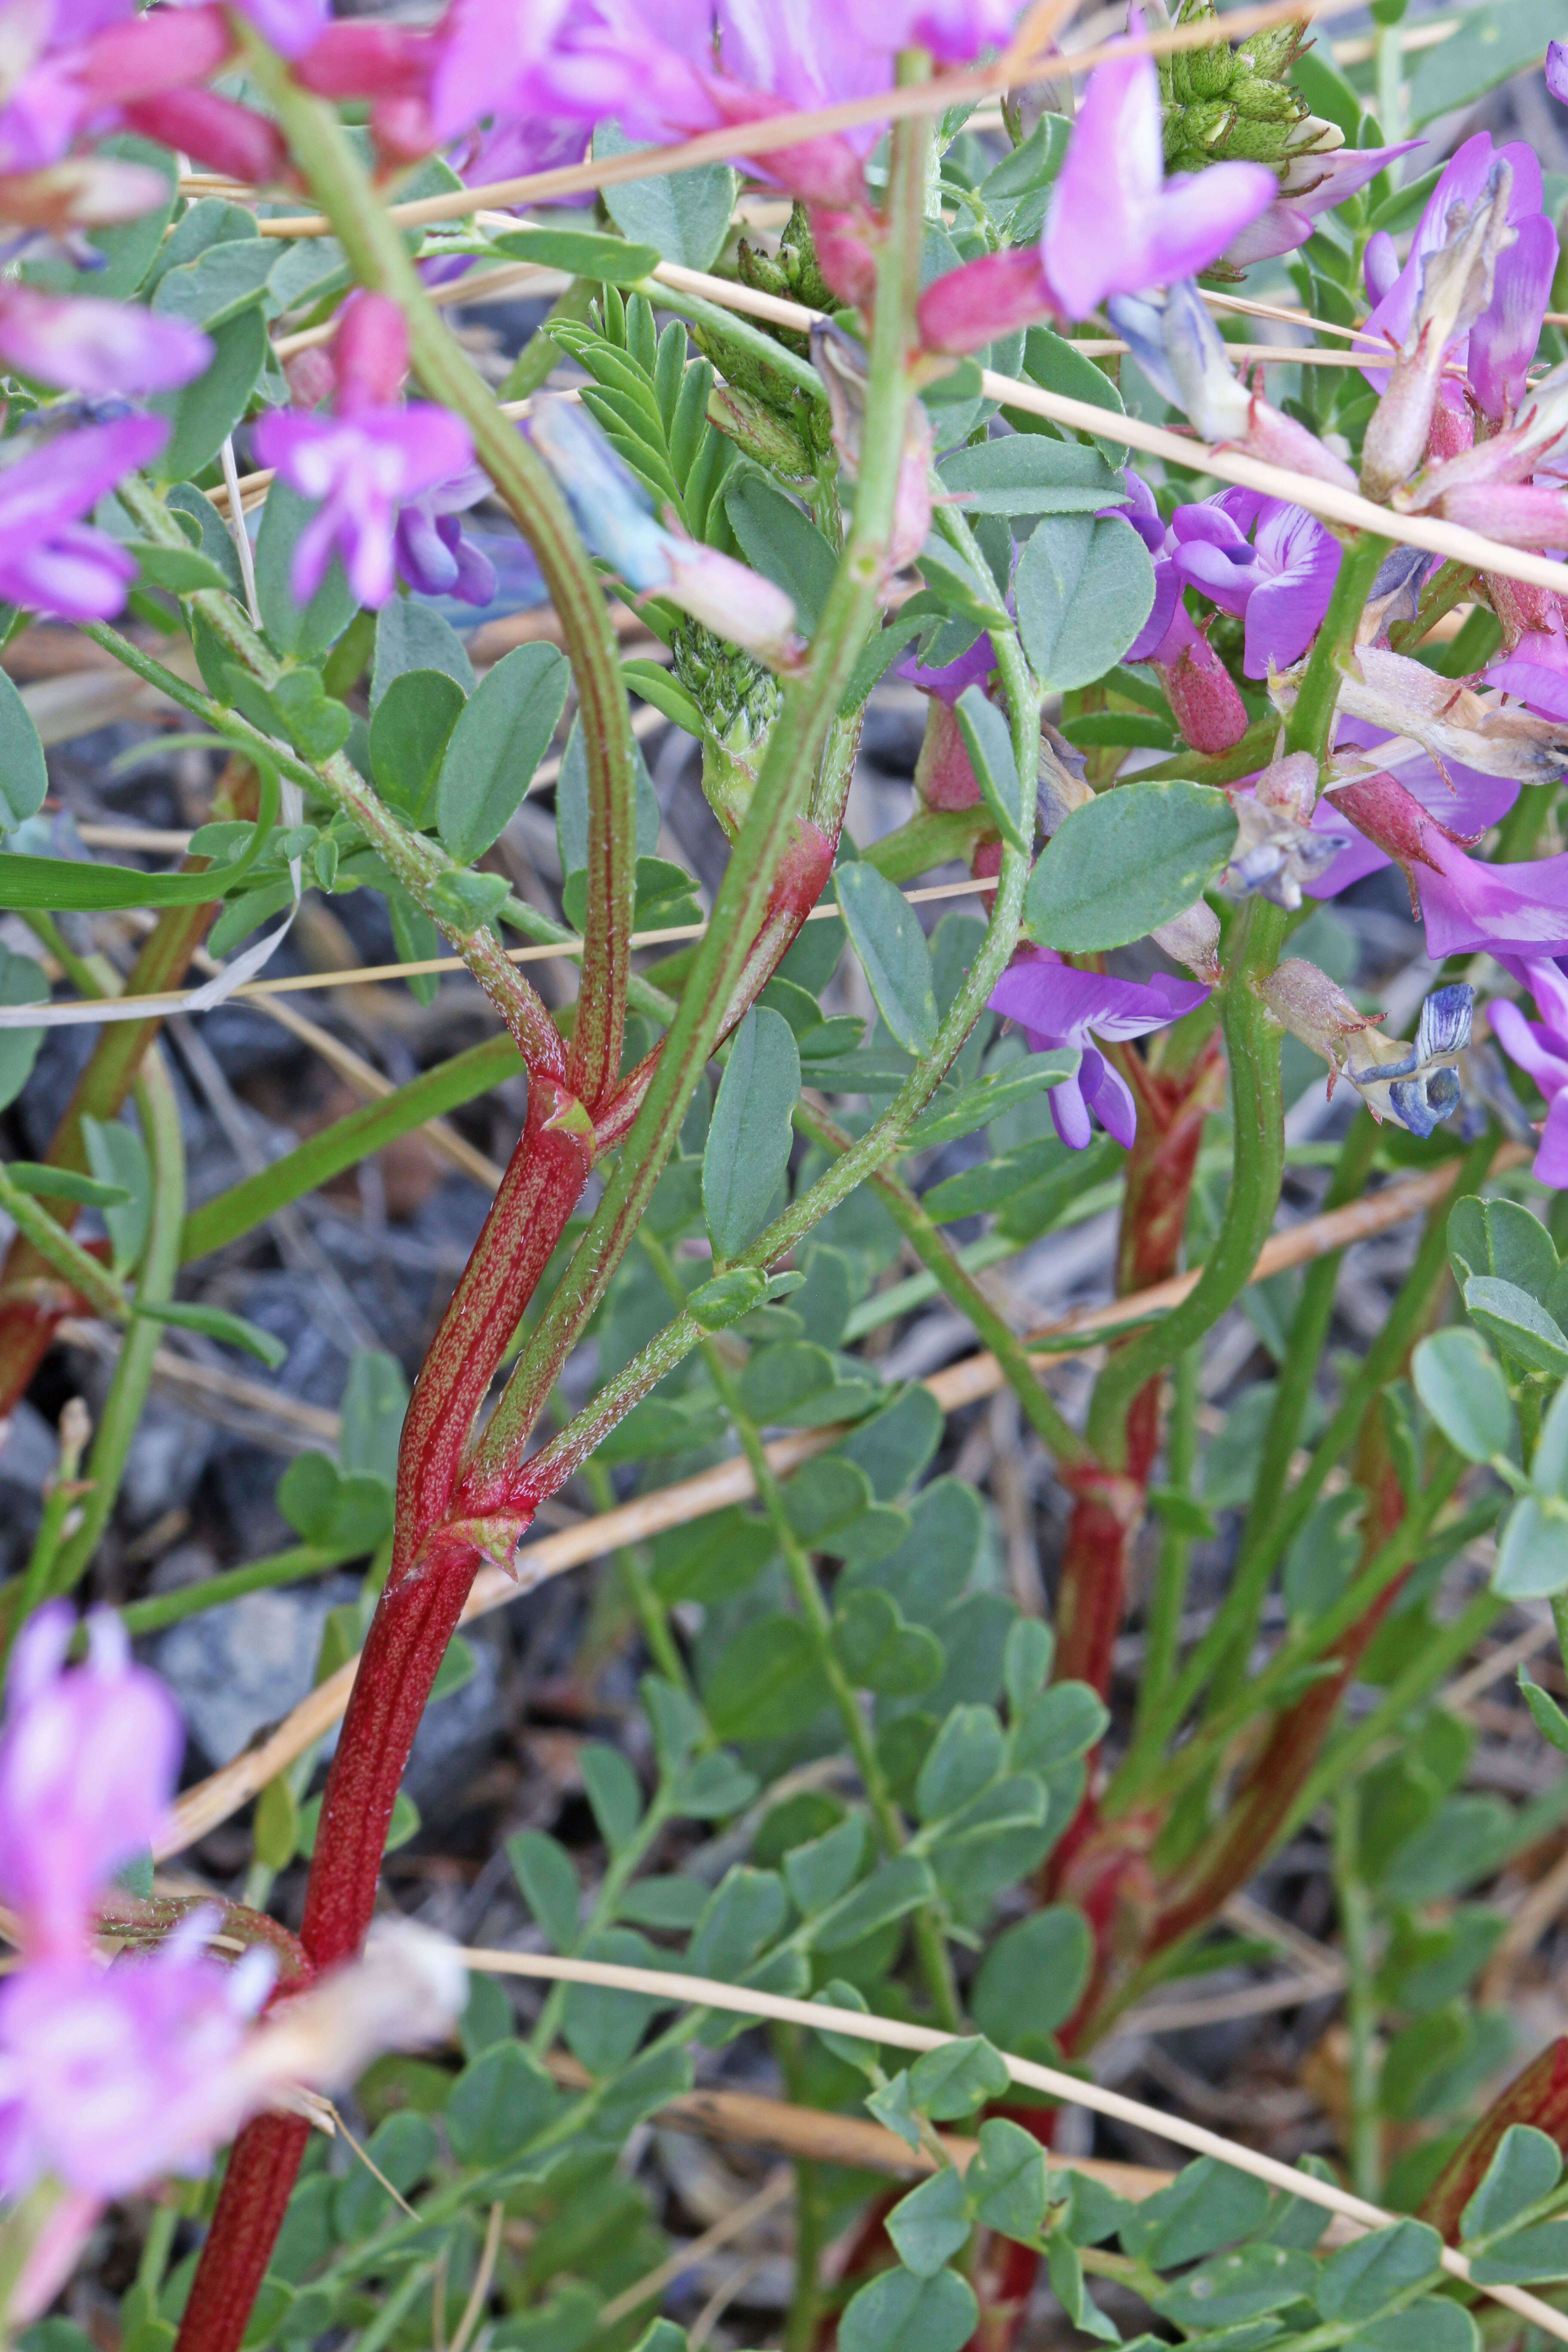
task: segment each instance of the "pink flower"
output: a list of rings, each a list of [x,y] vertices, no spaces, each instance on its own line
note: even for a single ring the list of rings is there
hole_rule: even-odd
[[[1141,292],[1204,270],[1277,197],[1274,173],[1251,163],[1223,163],[1196,174],[1164,180],[1158,75],[1149,58],[1132,57],[1110,60],[1091,75],[1037,249],[986,256],[935,281],[921,298],[918,316],[925,347],[962,354],[1019,325],[1051,313],[1070,321],[1087,318],[1110,297]]]
[[[1307,510],[1242,488],[1231,488],[1205,502],[1176,508],[1172,520],[1175,571],[1228,614],[1246,616],[1244,667],[1247,677],[1265,677],[1271,667],[1287,668],[1308,649],[1328,609],[1341,562],[1340,545]],[[1256,526],[1254,541],[1246,536]]]
[[[250,2022],[270,1990],[273,1964],[257,1947],[235,1968],[201,1957],[202,1945],[219,1915],[195,1913],[154,1955],[108,1967],[90,1955],[24,1968],[0,1987],[0,2191],[15,2198],[48,2175],[100,2201],[119,2197],[167,2172],[199,2172],[246,2117],[247,2085],[236,2064]]]
[[[76,1626],[72,1612],[63,1601],[40,1611],[20,1632],[10,1664],[7,1718],[0,1741],[0,1895],[18,1916],[29,1955],[52,1958],[80,1954],[89,1937],[96,1897],[116,1869],[146,1850],[163,1823],[183,1749],[183,1729],[176,1711],[158,1678],[132,1663],[124,1631],[110,1613],[100,1612],[89,1619],[88,1664],[67,1671],[64,1661]]]
[[[27,608],[71,621],[107,619],[120,612],[135,569],[134,560],[118,542],[79,520],[128,472],[151,461],[167,438],[168,425],[160,417],[129,416],[110,425],[89,427],[45,441],[0,468],[0,595]]]
[[[200,376],[211,361],[215,346],[203,331],[185,320],[134,305],[90,298],[61,299],[17,282],[0,283],[0,362],[7,368],[60,388],[95,394],[142,395],[175,388]]]
[[[331,417],[274,410],[260,421],[253,437],[258,457],[299,494],[321,506],[296,545],[291,573],[292,592],[301,604],[310,602],[335,552],[341,552],[353,591],[363,605],[384,604],[395,587],[394,541],[400,509],[464,472],[473,461],[470,436],[459,419],[432,404],[392,404],[406,370],[406,331],[398,307],[387,298],[361,292],[346,305],[334,343],[336,415]]]
[[[1130,1148],[1137,1131],[1136,1106],[1124,1080],[1090,1042],[1091,1034],[1120,1043],[1170,1024],[1207,1001],[1208,988],[1158,972],[1144,984],[1073,969],[1051,950],[1033,949],[1024,951],[1002,975],[988,1001],[989,1008],[1020,1023],[1032,1052],[1075,1046],[1082,1055],[1078,1075],[1049,1090],[1049,1105],[1058,1138],[1071,1149],[1084,1150],[1091,1139],[1091,1112],[1118,1141]]]
[[[1539,716],[1568,722],[1568,644],[1560,631],[1538,631],[1522,635],[1511,652],[1484,674],[1487,685],[1515,698]]]
[[[824,10],[805,0],[556,0],[527,12],[507,0],[455,0],[442,28],[441,56],[430,89],[436,134],[449,141],[489,118],[497,135],[525,125],[531,139],[553,139],[561,124],[614,120],[629,137],[657,142],[731,124],[741,132],[748,122],[888,89],[898,48],[925,37],[947,62],[968,57],[1009,31],[1013,11],[1003,0],[924,0],[924,5],[863,0]],[[878,135],[874,125],[857,133],[814,139],[759,156],[752,167],[812,201],[851,207],[864,196],[860,161]]]

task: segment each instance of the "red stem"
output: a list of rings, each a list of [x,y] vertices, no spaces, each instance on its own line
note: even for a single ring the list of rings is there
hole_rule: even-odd
[[[178,2346],[237,2347],[242,2339],[257,2294],[284,2219],[295,2179],[310,2137],[310,2126],[303,2118],[266,2113],[249,2123],[233,2145],[222,2189],[181,2322]]]
[[[1517,2124],[1543,2131],[1568,2153],[1568,2037],[1560,2036],[1528,2064],[1471,2129],[1442,2171],[1419,2209],[1419,2215],[1451,2243],[1458,2242],[1462,2213],[1490,2163],[1504,2133]]]

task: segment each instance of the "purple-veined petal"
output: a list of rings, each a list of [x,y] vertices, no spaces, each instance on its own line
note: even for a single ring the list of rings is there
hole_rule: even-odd
[[[1086,1051],[1079,1075],[1083,1093],[1089,1108],[1108,1132],[1125,1148],[1131,1149],[1137,1133],[1137,1113],[1133,1097],[1122,1077],[1098,1052]]]

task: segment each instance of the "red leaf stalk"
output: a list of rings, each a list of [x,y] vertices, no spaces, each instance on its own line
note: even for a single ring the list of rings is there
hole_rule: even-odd
[[[468,1429],[496,1366],[580,1196],[593,1157],[591,1125],[580,1104],[552,1079],[533,1075],[522,1137],[416,1387],[400,1447],[397,1528],[392,1569],[371,1625],[323,1798],[300,1939],[311,1964],[321,1969],[354,1955],[373,1916],[386,1832],[413,1738],[482,1555],[471,1543],[440,1536]],[[267,2116],[248,2126],[237,2143],[181,2328],[182,2352],[237,2352],[268,2264],[306,2141],[305,2125]]]
[[[1473,2127],[1446,2165],[1419,2210],[1419,2217],[1436,2229],[1448,2243],[1458,2242],[1461,2215],[1489,2167],[1505,2132],[1513,2126],[1527,2126],[1544,2132],[1568,2154],[1568,2037],[1560,2036],[1526,2066]]]
[[[1061,1567],[1057,1608],[1057,1677],[1087,1681],[1103,1696],[1110,1686],[1113,1644],[1122,1623],[1131,1550],[1144,1515],[1144,1494],[1158,1446],[1161,1382],[1156,1379],[1141,1391],[1129,1408],[1125,1473],[1116,1475],[1094,1467],[1063,1476],[1076,1499]],[[1117,1264],[1118,1296],[1128,1296],[1165,1279],[1176,1270],[1204,1122],[1218,1098],[1223,1068],[1217,1037],[1209,1037],[1189,1067],[1171,1075],[1152,1071],[1131,1053],[1122,1066],[1136,1081],[1140,1098],[1139,1129],[1128,1159]]]

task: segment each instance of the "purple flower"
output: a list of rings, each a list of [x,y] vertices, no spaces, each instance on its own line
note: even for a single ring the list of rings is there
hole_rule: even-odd
[[[240,14],[248,18],[264,38],[283,56],[290,60],[303,56],[318,40],[330,20],[325,0],[235,0]]]
[[[394,551],[396,572],[416,592],[431,596],[445,594],[478,607],[488,604],[496,593],[497,574],[491,560],[464,536],[458,517],[488,495],[493,486],[483,468],[472,466],[402,508],[395,534]]]
[[[29,1955],[56,1958],[81,1952],[89,1936],[95,1898],[117,1868],[146,1850],[163,1821],[184,1745],[180,1718],[159,1679],[132,1663],[123,1629],[107,1612],[89,1619],[89,1662],[65,1671],[65,1658],[76,1623],[63,1601],[38,1612],[18,1636],[8,1677],[8,1714],[0,1742],[0,1896],[17,1913]]]
[[[1563,635],[1553,631],[1526,633],[1505,658],[1485,673],[1486,684],[1519,700],[1540,717],[1568,722],[1568,646]]]
[[[128,472],[149,462],[163,446],[169,427],[160,417],[128,416],[117,422],[68,433],[33,447],[0,469],[0,598],[70,621],[106,620],[121,611],[136,568],[134,559],[112,539],[79,520]]]
[[[1549,43],[1544,69],[1544,77],[1549,92],[1563,102],[1568,103],[1568,45],[1555,40]]]
[[[89,1956],[26,1967],[0,1987],[0,2192],[16,2198],[44,2176],[52,2176],[98,2201],[118,2197],[164,2173],[204,2170],[214,2149],[245,2120],[247,2086],[235,2062],[273,1978],[271,1958],[258,1948],[233,1969],[202,1958],[201,1946],[220,1915],[193,1914],[155,1955],[106,1968]]]
[[[1512,1002],[1499,998],[1486,1007],[1492,1034],[1510,1057],[1534,1081],[1548,1107],[1532,1172],[1538,1181],[1555,1189],[1568,1189],[1568,977],[1558,963],[1545,957],[1520,959],[1501,958],[1514,977],[1529,988],[1542,1018],[1531,1023]]]
[[[185,320],[132,305],[91,298],[69,299],[46,294],[17,282],[0,286],[0,361],[7,368],[58,387],[92,394],[142,395],[176,388],[202,374],[213,357],[214,344],[203,331]]]
[[[1335,809],[1403,868],[1425,924],[1428,954],[1435,959],[1482,951],[1539,957],[1568,953],[1568,856],[1494,865],[1469,856],[1464,840],[1430,814],[1397,780],[1385,772],[1330,789]]]
[[[1243,488],[1230,488],[1205,501],[1175,509],[1172,521],[1174,570],[1227,613],[1245,616],[1244,669],[1248,677],[1267,677],[1270,667],[1287,668],[1308,649],[1327,611],[1341,562],[1340,544],[1307,510]]]
[[[1369,284],[1387,286],[1366,320],[1359,348],[1391,352],[1405,346],[1415,322],[1426,263],[1450,237],[1450,215],[1457,206],[1469,210],[1481,202],[1499,163],[1512,174],[1506,215],[1516,238],[1496,258],[1491,299],[1468,332],[1451,341],[1444,356],[1466,366],[1472,392],[1487,415],[1496,421],[1517,407],[1524,391],[1526,369],[1536,349],[1557,258],[1556,233],[1542,215],[1542,167],[1531,147],[1513,142],[1493,153],[1490,134],[1480,131],[1463,143],[1451,159],[1424,211],[1404,268],[1387,283],[1388,253],[1380,246],[1376,260],[1368,251]],[[1389,383],[1389,370],[1371,363],[1363,371],[1381,393]]]
[[[273,410],[255,428],[256,455],[299,494],[321,506],[296,545],[291,570],[291,592],[303,605],[320,585],[334,552],[341,552],[351,586],[362,605],[384,605],[395,588],[394,536],[400,509],[467,472],[474,457],[468,429],[452,414],[431,404],[394,404],[407,367],[406,329],[397,305],[385,297],[360,292],[346,305],[332,345],[337,381],[333,417]]]
[[[1083,1150],[1091,1139],[1091,1112],[1117,1140],[1130,1149],[1137,1131],[1136,1106],[1124,1080],[1090,1043],[1091,1032],[1109,1041],[1126,1041],[1170,1024],[1207,1001],[1208,988],[1158,972],[1145,984],[1075,970],[1050,950],[1026,950],[1001,977],[988,1002],[990,1008],[1021,1024],[1032,1052],[1076,1046],[1082,1055],[1077,1076],[1050,1089],[1049,1105],[1058,1138],[1072,1150]]]
[[[919,312],[921,341],[929,348],[958,352],[974,350],[1007,330],[1050,312],[1071,321],[1087,318],[1109,298],[1165,285],[1205,268],[1279,194],[1274,173],[1252,163],[1220,163],[1198,174],[1164,179],[1159,77],[1151,59],[1133,57],[1110,59],[1091,75],[1037,250],[988,255],[935,281],[921,299]]]
[[[895,665],[891,675],[952,707],[970,685],[983,685],[997,665],[990,635],[983,631],[967,650],[944,665],[925,667],[915,653]]]
[[[455,0],[431,89],[437,133],[450,140],[489,117],[499,134],[513,124],[528,125],[531,136],[553,139],[562,124],[615,121],[629,137],[656,142],[733,123],[742,156],[746,123],[886,89],[893,79],[893,57],[910,40],[928,37],[944,61],[966,58],[1009,31],[1013,11],[1003,0],[857,0],[826,10],[805,0],[563,0],[526,12],[507,0]],[[755,168],[816,202],[852,205],[864,196],[859,161],[878,136],[875,125],[855,132],[815,139],[757,157]]]
[[[334,553],[341,553],[354,596],[365,606],[384,605],[395,588],[394,537],[399,509],[466,467],[472,452],[468,430],[456,416],[432,404],[416,404],[332,419],[275,410],[260,420],[254,436],[257,457],[301,497],[321,504],[296,546],[291,571],[292,593],[304,605],[319,587]]]
[[[1232,241],[1222,257],[1226,266],[1239,269],[1300,248],[1313,233],[1317,216],[1365,187],[1382,170],[1425,142],[1414,141],[1372,149],[1339,148],[1326,153],[1310,153],[1295,157],[1287,168],[1272,203]]]

